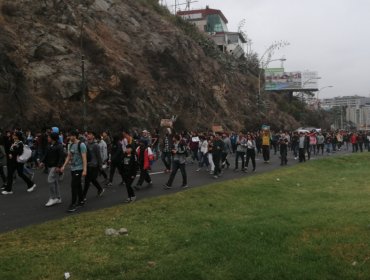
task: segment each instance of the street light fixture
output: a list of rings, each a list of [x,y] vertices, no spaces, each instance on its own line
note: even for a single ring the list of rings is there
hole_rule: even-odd
[[[333,88],[335,86],[330,85],[328,86],[327,86],[320,88],[317,94],[317,100],[319,100],[319,95],[322,90],[329,88]]]
[[[302,83],[302,89],[304,89],[305,85],[314,80],[318,80],[323,78],[319,77],[313,77],[315,78],[311,78],[307,80]],[[301,101],[303,105],[304,99],[304,93],[302,90],[301,95]]]

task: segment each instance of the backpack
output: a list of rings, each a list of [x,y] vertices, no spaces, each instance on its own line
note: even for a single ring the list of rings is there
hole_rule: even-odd
[[[19,156],[17,158],[17,162],[20,163],[25,163],[30,159],[32,155],[32,151],[28,145],[23,145],[23,153]]]

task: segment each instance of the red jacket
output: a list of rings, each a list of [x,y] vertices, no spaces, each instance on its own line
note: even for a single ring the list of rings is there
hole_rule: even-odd
[[[356,144],[357,142],[357,137],[354,133],[351,137],[351,144]]]
[[[151,165],[150,162],[154,160],[154,156],[152,150],[150,148],[146,148],[144,152],[144,164],[143,166],[144,170],[149,170],[151,169]],[[137,150],[136,149],[138,159],[140,159],[140,147],[138,147]],[[141,164],[140,165],[141,167]]]

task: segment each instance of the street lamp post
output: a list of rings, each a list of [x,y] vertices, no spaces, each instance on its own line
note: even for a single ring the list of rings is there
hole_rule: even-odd
[[[319,99],[319,95],[322,90],[329,88],[333,88],[335,86],[329,85],[331,86],[327,86],[320,88],[317,94],[317,101]]]
[[[279,59],[275,59],[269,60],[264,63],[260,60],[261,67],[259,72],[258,83],[258,93],[257,104],[259,108],[261,101],[261,78],[262,72],[266,69],[269,64],[270,63],[276,61],[281,61],[282,63],[287,60],[287,59],[283,57]]]
[[[83,42],[84,22],[84,15],[82,10],[81,12],[81,16],[80,37],[80,45],[81,65],[81,90],[83,106],[83,128],[85,132],[87,129],[87,106],[86,87],[85,66],[85,60]]]
[[[302,83],[302,89],[304,89],[305,85],[314,80],[318,80],[322,78],[320,77],[313,77],[315,78],[311,78]],[[302,104],[303,106],[304,97],[304,93],[302,90],[301,99]]]

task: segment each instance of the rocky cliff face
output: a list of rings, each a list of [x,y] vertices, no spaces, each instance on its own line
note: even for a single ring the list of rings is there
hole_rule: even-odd
[[[151,0],[45,0],[41,1],[25,0],[2,1],[0,19],[0,127],[17,126],[39,128],[56,124],[67,129],[73,127],[82,127],[83,121],[81,75],[81,54],[85,56],[87,103],[87,123],[90,128],[101,129],[105,127],[116,129],[123,127],[158,127],[160,119],[178,115],[178,125],[185,128],[209,129],[212,124],[220,124],[229,129],[239,129],[254,124],[259,125],[256,104],[257,78],[248,72],[238,70],[237,65],[231,70],[227,64],[209,55],[202,44],[177,25],[175,19],[165,13]],[[276,126],[291,126],[296,124],[291,116],[272,112]],[[271,105],[272,110],[278,109]]]

